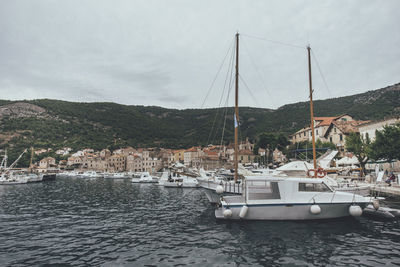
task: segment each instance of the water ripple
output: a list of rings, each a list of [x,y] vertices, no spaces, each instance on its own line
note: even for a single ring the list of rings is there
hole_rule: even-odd
[[[138,266],[142,265],[169,266],[193,265],[198,266],[235,266],[240,265],[267,266],[359,266],[400,265],[400,229],[398,221],[389,222],[373,221],[364,218],[309,222],[219,222],[214,219],[212,207],[201,190],[166,189],[155,185],[132,184],[128,181],[64,179],[40,184],[6,186],[0,187],[0,266],[58,265],[67,264],[77,266]]]

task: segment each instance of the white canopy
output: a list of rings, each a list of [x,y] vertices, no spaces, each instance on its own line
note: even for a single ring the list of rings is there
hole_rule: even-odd
[[[341,159],[336,161],[336,164],[337,166],[342,165],[352,165],[359,164],[359,162],[357,158],[357,157],[354,156],[350,158],[348,157],[344,157]]]
[[[304,161],[294,161],[280,167],[275,170],[280,171],[308,171],[309,169],[313,169],[313,165]]]

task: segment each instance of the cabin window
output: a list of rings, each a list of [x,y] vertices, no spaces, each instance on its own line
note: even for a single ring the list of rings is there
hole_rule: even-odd
[[[330,188],[325,184],[323,183],[299,183],[299,192],[331,192]]]
[[[249,181],[247,182],[248,196],[248,200],[255,200],[274,199],[280,199],[280,194],[278,184],[277,182],[257,181]]]

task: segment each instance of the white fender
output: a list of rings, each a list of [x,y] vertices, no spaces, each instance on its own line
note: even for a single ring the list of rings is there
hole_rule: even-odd
[[[229,209],[225,209],[223,212],[224,219],[225,218],[230,218],[232,215],[232,211]]]
[[[241,209],[239,215],[240,218],[244,218],[245,217],[247,213],[249,208],[247,207],[249,206],[244,205]]]
[[[223,187],[220,185],[219,184],[216,188],[216,190],[215,190],[217,194],[222,194],[224,191]]]
[[[319,205],[315,204],[313,204],[310,208],[310,212],[315,215],[317,215],[321,213],[321,209]]]
[[[362,215],[363,212],[360,206],[356,205],[351,205],[349,208],[349,212],[351,216],[357,217]]]
[[[372,202],[372,204],[376,211],[377,210],[378,210],[380,206],[379,199],[377,199],[375,198]]]

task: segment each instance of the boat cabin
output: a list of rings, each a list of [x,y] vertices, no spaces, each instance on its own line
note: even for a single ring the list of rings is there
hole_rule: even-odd
[[[269,202],[267,203],[298,202],[312,202],[316,196],[327,195],[332,195],[327,193],[333,193],[334,191],[325,183],[323,179],[309,178],[288,178],[272,177],[268,178],[264,177],[247,177],[245,184],[246,191],[240,196],[226,196],[222,199],[229,205],[231,203],[240,203],[247,202],[253,204]]]

